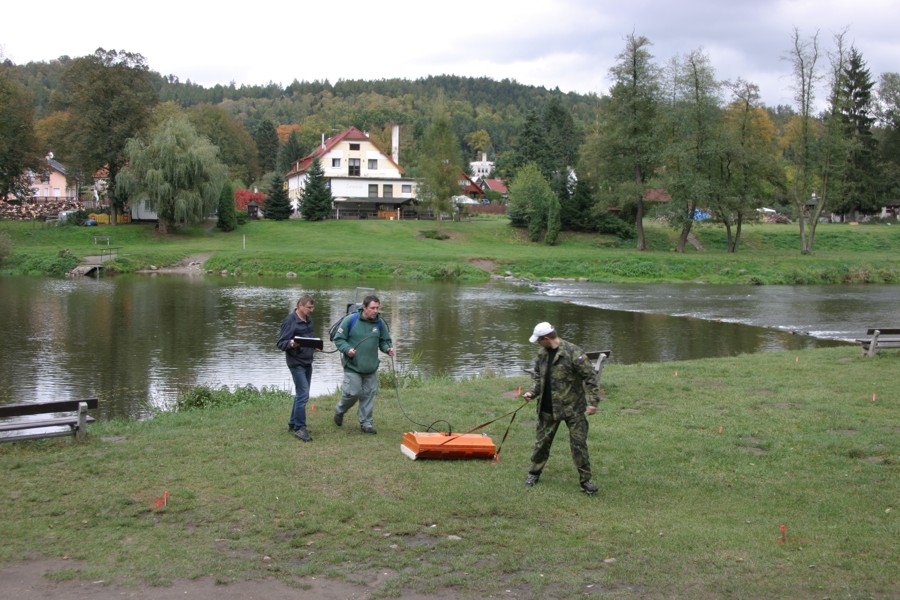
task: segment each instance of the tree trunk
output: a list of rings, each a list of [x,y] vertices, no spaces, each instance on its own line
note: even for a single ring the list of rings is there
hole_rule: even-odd
[[[679,236],[676,252],[683,253],[689,236],[691,231],[692,221],[688,221],[683,227],[681,232]]]
[[[643,199],[638,199],[636,212],[635,223],[637,242],[636,250],[641,251],[646,251],[646,241],[643,227],[644,207]]]
[[[734,244],[733,248],[730,250],[732,253],[736,253],[738,245],[739,245],[742,227],[742,213],[738,210]]]

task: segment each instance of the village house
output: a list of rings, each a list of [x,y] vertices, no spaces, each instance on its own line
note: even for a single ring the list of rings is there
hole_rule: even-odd
[[[68,182],[66,169],[63,165],[54,159],[52,153],[45,158],[44,165],[40,172],[29,174],[32,182],[32,199],[37,202],[58,201],[76,201],[78,197],[76,184]]]
[[[482,179],[490,176],[494,169],[494,162],[487,160],[487,154],[482,152],[482,159],[479,161],[472,161],[469,163],[471,172],[475,179]]]
[[[300,198],[312,164],[318,158],[331,190],[333,201],[333,216],[337,219],[363,219],[368,218],[395,219],[408,218],[414,215],[411,209],[416,197],[416,180],[404,177],[404,170],[399,166],[399,126],[395,124],[392,129],[391,155],[386,153],[361,130],[351,127],[328,139],[323,138],[322,143],[310,154],[293,163],[286,177],[289,197],[296,213],[301,213]]]

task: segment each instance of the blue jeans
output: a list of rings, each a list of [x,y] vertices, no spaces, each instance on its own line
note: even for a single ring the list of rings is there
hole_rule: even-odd
[[[306,407],[309,397],[310,383],[312,375],[312,364],[308,366],[301,366],[289,367],[292,376],[295,389],[295,395],[289,425],[293,429],[306,428]]]
[[[358,407],[357,414],[359,422],[362,427],[373,427],[374,402],[378,389],[378,373],[360,374],[353,371],[345,370],[342,385],[342,396],[335,408],[336,413],[343,415],[358,401]]]

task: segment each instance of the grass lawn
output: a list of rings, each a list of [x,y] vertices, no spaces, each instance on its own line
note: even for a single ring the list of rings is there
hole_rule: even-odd
[[[253,276],[283,276],[290,271],[302,276],[345,278],[448,280],[482,280],[507,273],[526,279],[571,278],[608,282],[693,282],[755,284],[900,283],[900,228],[884,225],[860,226],[825,224],[818,227],[814,255],[800,255],[798,228],[788,225],[746,225],[738,253],[727,253],[724,228],[714,225],[697,226],[696,233],[704,248],[689,247],[683,255],[673,252],[678,232],[661,225],[647,223],[648,252],[636,252],[633,242],[602,235],[565,233],[556,247],[529,242],[525,230],[511,228],[503,218],[463,222],[405,221],[251,221],[234,232],[222,233],[209,224],[160,237],[149,223],[96,227],[48,227],[34,223],[0,222],[0,236],[9,239],[10,254],[0,265],[0,273],[63,275],[86,256],[100,254],[93,235],[111,235],[111,245],[121,247],[118,258],[105,264],[108,269],[128,272],[154,265],[169,265],[194,254],[210,254],[207,269]]]
[[[335,396],[313,399],[309,416],[313,441],[304,445],[285,431],[291,398],[276,392],[238,394],[233,404],[165,414],[144,422],[115,421],[92,425],[86,444],[61,439],[0,445],[0,502],[0,565],[35,557],[68,557],[85,561],[87,567],[53,574],[58,579],[106,580],[138,586],[164,585],[176,579],[212,576],[221,582],[272,577],[298,583],[311,576],[369,583],[379,579],[372,597],[385,598],[411,592],[461,597],[576,598],[595,595],[612,598],[893,598],[900,597],[897,504],[900,494],[899,351],[886,351],[871,359],[850,346],[793,353],[764,353],[721,359],[605,367],[601,386],[607,399],[591,422],[589,443],[599,495],[580,494],[563,427],[540,483],[530,490],[523,486],[533,438],[534,418],[531,404],[519,412],[496,464],[490,461],[408,460],[399,450],[402,432],[418,429],[403,414],[422,424],[445,418],[459,432],[519,407],[515,391],[526,379],[431,380],[399,389],[383,384],[376,406],[377,436],[361,434],[350,413],[341,429],[330,422]],[[508,417],[483,429],[498,443],[509,423]],[[156,506],[167,490],[168,506]]]

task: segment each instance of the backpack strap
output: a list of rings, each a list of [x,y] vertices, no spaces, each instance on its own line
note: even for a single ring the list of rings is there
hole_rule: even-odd
[[[353,327],[356,323],[357,322],[359,317],[359,312],[354,312],[356,313],[353,313],[348,324],[347,331],[348,338]]]

